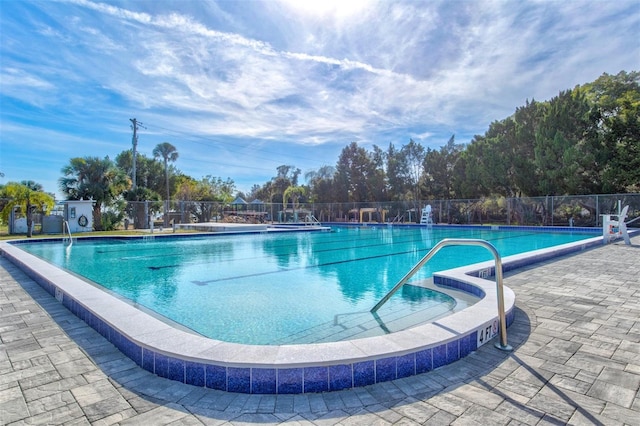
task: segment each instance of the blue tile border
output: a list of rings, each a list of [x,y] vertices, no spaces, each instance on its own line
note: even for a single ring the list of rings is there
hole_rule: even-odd
[[[447,364],[447,344],[443,344],[433,348],[433,369],[441,367]]]
[[[304,368],[281,368],[277,370],[277,394],[296,394],[303,393],[303,376]],[[260,369],[252,369],[255,370],[262,370]]]
[[[251,377],[251,393],[260,394],[272,394],[277,393],[277,370],[274,368],[264,368],[262,369],[253,369]]]
[[[227,385],[226,390],[230,392],[245,393],[251,393],[251,368],[247,368],[227,367],[227,378],[226,376]]]
[[[205,365],[205,387],[212,389],[227,391],[227,370],[224,366],[210,365]]]
[[[397,378],[402,378],[412,376],[416,374],[416,361],[417,353],[412,353],[410,354],[396,357]]]
[[[191,385],[201,387],[205,387],[205,371],[206,365],[198,362],[186,361],[185,364],[185,383]]]
[[[369,361],[364,361],[355,363],[352,365],[353,373],[353,387],[359,387],[374,384],[376,379],[375,372],[375,361],[371,360]]]
[[[329,380],[329,390],[331,391],[347,389],[353,387],[353,380],[352,365],[341,364],[339,365],[328,366]]]
[[[393,357],[380,359],[376,360],[375,365],[375,381],[376,383],[393,380],[397,378],[396,362],[397,360],[395,356]]]
[[[305,367],[304,370],[304,387],[303,392],[307,393],[320,392],[324,392],[329,390],[329,367]]]
[[[421,374],[433,370],[433,349],[432,348],[428,349],[425,349],[415,353],[415,364],[416,374]]]

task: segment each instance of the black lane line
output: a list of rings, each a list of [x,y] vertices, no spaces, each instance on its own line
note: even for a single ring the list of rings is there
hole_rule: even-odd
[[[354,241],[354,235],[349,235],[342,238],[336,238],[334,233],[321,233],[313,242],[314,245],[320,245],[337,244],[346,241]],[[287,242],[282,244],[275,244],[271,247],[275,249],[279,248],[298,247],[300,242],[287,240]],[[128,248],[118,245],[118,248],[113,250],[102,250],[97,252],[103,253],[124,252],[129,252]],[[379,240],[380,234],[376,233],[374,234],[366,234],[367,238],[358,238],[357,241]],[[140,247],[136,250],[141,251],[154,251],[158,248],[150,247]],[[397,230],[401,233],[407,231],[422,230],[426,230],[426,228],[414,228],[416,229],[401,230]],[[363,232],[367,233],[369,231],[377,231],[375,227],[370,227]],[[156,257],[164,257],[164,255],[158,255],[154,256],[140,256],[149,258]],[[202,240],[206,239],[206,237],[194,237],[194,239]],[[129,242],[135,244],[143,241],[141,240],[134,241]],[[457,230],[467,234],[469,230]],[[187,241],[182,238],[175,240],[183,241]],[[429,231],[439,233],[441,232],[431,230]],[[280,235],[272,235],[276,238]],[[418,240],[423,240],[420,236]],[[218,239],[223,237],[214,237]],[[277,239],[272,240],[277,242]]]
[[[313,241],[313,245],[337,244],[346,241],[354,241],[353,234],[344,238],[336,238],[334,233],[322,233],[320,237]],[[136,244],[143,241],[141,239],[134,241],[125,241],[121,244],[117,244],[118,248],[113,250],[106,249],[96,250],[97,253],[101,253],[130,252],[130,244]],[[464,234],[470,237],[488,231],[492,231],[489,229],[460,229],[455,232],[453,236],[450,234],[445,238],[456,238],[455,234]],[[299,246],[297,241],[288,241],[283,244],[276,244],[272,246],[273,249]],[[518,238],[526,236],[537,235],[536,231],[531,233],[514,235],[491,239],[490,241],[511,238]],[[358,238],[358,241],[379,240],[379,233],[374,234],[368,234],[372,237]],[[138,252],[158,250],[154,247],[137,247]],[[447,229],[433,229],[428,231],[436,235],[443,233]],[[164,257],[167,255],[159,255],[145,256],[143,255],[139,257],[149,258],[158,257]],[[416,228],[405,230],[397,230],[401,232],[412,230],[428,230],[425,228]],[[194,240],[205,240],[212,237],[193,237]],[[378,230],[373,226],[363,231],[365,232]],[[182,238],[177,238],[172,241],[189,241]],[[501,233],[512,233],[521,231],[501,231]],[[218,236],[212,238],[224,238]],[[278,237],[278,235],[273,235],[273,237]]]
[[[382,247],[391,246],[397,244],[406,244],[423,241],[420,239],[415,240],[408,240],[391,243],[369,244],[367,245],[351,246],[335,248],[330,248],[319,250],[314,250],[312,254],[315,254],[345,250],[357,250],[375,247]],[[232,262],[256,260],[273,257],[268,254],[262,256],[242,257],[235,257]],[[186,262],[182,265],[191,265],[189,266],[208,264],[212,262],[205,262],[207,261],[197,262]],[[296,253],[275,254],[275,258],[286,257]],[[417,248],[402,253],[410,253],[417,250],[422,251],[426,250],[422,248]],[[375,256],[378,257],[389,255],[396,255],[393,253],[385,253]],[[355,261],[367,258],[351,258]],[[156,269],[160,269],[161,267],[153,267]],[[428,251],[431,247],[426,248]],[[165,256],[156,256],[159,257],[167,257]],[[144,257],[148,259],[152,257]],[[341,261],[337,263],[343,262]]]
[[[383,242],[375,244],[356,245],[327,248],[318,250],[313,250],[313,253],[320,253],[345,250],[357,250],[375,247],[381,247],[390,246],[398,244],[406,244],[419,242],[423,242],[424,238],[415,237],[408,239],[399,239],[392,242]],[[257,260],[272,257],[267,254],[262,256],[242,257],[237,257],[233,259],[234,262],[238,261]],[[511,238],[518,238],[526,235],[520,235],[518,236],[507,236],[499,238],[495,238],[489,241],[494,241]],[[207,264],[211,262],[186,262],[185,264],[192,265],[203,264]],[[290,255],[291,253],[284,253],[282,254],[274,254],[276,258]],[[156,257],[166,257],[166,255],[159,255],[157,256],[145,256],[146,259],[150,259]],[[295,247],[299,247],[296,245],[290,244],[292,245],[283,245],[276,248],[279,248],[288,246]],[[363,240],[374,240],[379,241],[379,238],[369,238]],[[346,241],[353,241],[353,239],[345,240]],[[356,241],[364,241],[360,239]],[[535,235],[533,234],[525,234],[528,235]],[[448,238],[452,238],[449,235]],[[353,260],[358,260],[357,258]]]
[[[318,250],[314,250],[313,253],[319,253],[344,250],[356,250],[377,247],[383,247],[398,244],[406,244],[424,241],[424,238],[414,238],[397,240],[391,243],[383,243],[350,246],[335,248],[329,248]],[[234,262],[239,261],[253,260],[262,259],[270,257],[268,254],[263,256],[257,256],[241,258],[240,257],[233,259]],[[498,238],[494,238],[488,241],[506,240],[507,239],[535,235],[535,233],[530,234],[505,236]],[[189,263],[187,262],[188,265],[206,264],[210,262],[193,262]],[[418,249],[420,248],[404,252],[409,253],[416,250],[421,251],[425,251],[425,249]],[[281,255],[276,254],[275,257],[286,256],[292,253],[286,253]],[[369,238],[365,240],[373,240],[380,241],[377,238]],[[367,258],[356,258],[350,260],[355,261]],[[152,256],[148,256],[147,259],[152,258]],[[387,255],[394,255],[392,252]],[[386,254],[376,255],[379,256],[383,256]],[[156,257],[164,257],[167,255],[159,256]]]
[[[370,256],[323,263],[301,267],[289,268],[282,268],[277,270],[250,274],[241,275],[230,277],[207,280],[191,281],[199,285],[204,285],[210,283],[225,281],[229,281],[237,279],[248,278],[286,272],[316,268],[332,265],[369,260],[383,257],[404,255],[417,252],[428,252],[432,247],[422,249],[416,249],[392,253],[386,253]],[[517,236],[506,236],[504,237],[492,239],[491,241],[502,240],[512,238],[517,238]],[[535,235],[535,233],[529,234],[521,235],[519,236]],[[375,246],[375,245],[364,246],[366,247]],[[381,245],[391,245],[389,244],[378,244]]]
[[[182,265],[165,265],[163,266],[148,266],[148,269],[155,270],[159,270],[169,268],[177,268],[181,266]]]
[[[381,247],[399,244],[406,244],[418,242],[423,242],[424,238],[416,236],[411,238],[405,239],[400,238],[392,242],[383,242],[375,244],[354,245],[326,248],[318,250],[314,250],[313,253],[319,253],[344,250],[357,250],[375,247]],[[496,238],[488,239],[489,242],[501,240],[514,239],[537,235],[537,233],[526,233],[528,234],[509,235],[509,234]],[[344,241],[354,241],[353,238],[345,238],[337,241],[333,240],[318,243],[317,241],[312,242],[312,246],[340,243]],[[268,254],[264,256],[257,256],[242,258],[236,258],[232,261],[241,261],[262,259],[270,257]],[[288,244],[277,245],[271,248],[275,250],[290,247],[298,247],[298,244]],[[167,267],[179,266],[177,265],[169,265],[165,266],[154,266],[149,268],[153,270],[158,270]],[[379,238],[375,237],[369,238],[359,239],[355,241],[368,241],[372,240],[379,241]],[[151,259],[157,257],[166,257],[167,254],[152,256],[141,256],[146,259]],[[210,262],[186,262],[185,264],[189,265],[206,264]],[[471,234],[482,234],[482,232],[488,230],[472,230]],[[282,256],[287,256],[292,253],[285,253],[281,255],[275,254],[276,258]],[[469,234],[468,230],[460,230],[459,234]],[[395,255],[392,253],[388,254],[382,254],[377,256],[391,255]],[[350,261],[357,261],[364,258],[357,258]],[[456,238],[454,233],[454,237],[449,236],[446,238]],[[419,251],[424,251],[424,249],[416,249]],[[405,253],[409,253],[416,250],[412,250]],[[136,260],[140,259],[138,256]]]
[[[416,237],[417,238],[403,239],[399,239],[392,242],[383,242],[375,244],[368,244],[354,245],[325,248],[317,250],[313,250],[314,253],[319,253],[344,250],[370,248],[368,247],[385,246],[399,244],[404,244],[424,241],[424,239]],[[133,258],[135,260],[144,259],[163,258],[167,257],[167,254],[159,254],[157,255],[147,255],[137,256]],[[239,257],[235,257],[233,261],[262,259],[268,257],[272,257],[269,255],[263,255],[265,256]],[[294,247],[299,247],[299,244],[284,244],[279,246],[275,246],[268,248],[272,251]],[[365,239],[358,239],[356,242],[372,240],[379,241],[379,238],[369,238]],[[199,254],[214,254],[212,253],[206,252],[196,249]],[[291,252],[280,254],[275,254],[276,257],[292,254]],[[320,244],[314,243],[309,244],[314,246],[325,245],[328,243]],[[345,241],[353,242],[353,238],[340,241],[338,243]],[[193,262],[192,265],[204,262]],[[182,254],[187,254],[189,253],[183,250]],[[128,257],[122,257],[123,261]]]
[[[415,250],[411,250],[409,251],[399,252],[388,254],[388,253],[354,259],[349,259],[313,265],[291,268],[283,268],[278,270],[230,277],[203,281],[191,281],[199,285],[225,281],[229,281],[238,279],[254,277],[299,270],[311,269],[316,268],[333,265],[368,260],[385,257],[402,255],[415,252]],[[419,251],[428,251],[420,249]]]
[[[395,244],[404,244],[424,241],[424,237],[420,235],[410,234],[411,238],[401,238],[397,239],[392,242],[385,242],[374,244],[363,244],[346,246],[340,245],[344,242],[353,242],[380,241],[380,235],[377,233],[365,238],[359,238],[355,240],[353,235],[337,239],[331,235],[322,234],[320,241],[314,239],[311,243],[314,247],[332,245],[331,247],[318,250],[314,250],[314,253],[319,253],[337,250],[358,249]],[[293,247],[299,247],[299,241],[288,241],[283,244],[275,244],[269,248],[274,251]],[[449,232],[446,238],[455,238],[457,233],[459,235],[463,234],[468,237],[470,232],[473,236],[488,230],[466,230],[458,230],[452,236]],[[141,254],[140,256],[135,256],[136,261],[142,258],[146,259],[163,258],[168,254],[148,255]],[[239,258],[233,260],[241,260],[262,259],[269,256],[255,256],[257,257]],[[516,238],[535,234],[516,235],[503,238]],[[145,250],[154,251],[158,249],[150,247],[145,249],[138,249],[139,252]],[[110,252],[121,251],[126,251],[122,249],[118,249]],[[200,253],[200,248],[193,248]],[[420,227],[415,230],[422,230]],[[442,239],[439,236],[435,239]],[[339,247],[332,247],[337,244]]]
[[[313,243],[317,245],[340,243],[344,241],[353,241],[353,236],[345,236],[345,238],[337,238],[326,235],[326,233],[322,233],[322,240],[315,239]],[[106,249],[96,250],[96,252],[102,254],[109,253],[124,252],[128,253],[131,249],[130,245],[127,247],[119,244],[117,249],[112,250]],[[287,239],[287,242],[283,244],[276,244],[272,247],[277,248],[297,247],[300,243],[296,241],[289,242]],[[143,246],[135,248],[140,252],[147,251],[154,251],[158,249],[155,247],[145,247]],[[377,240],[379,239],[377,235],[373,235],[370,237],[359,239],[359,241],[373,240]],[[129,243],[136,244],[142,242],[142,240],[137,241],[132,241]],[[143,256],[146,257],[162,257],[162,255],[157,255],[155,256]],[[193,237],[195,238],[193,239],[204,240],[204,238]],[[179,239],[176,241],[187,241],[183,238]],[[273,235],[273,237],[278,237],[282,235]],[[215,238],[223,238],[221,237],[212,237]],[[212,239],[212,242],[217,242],[214,240]],[[225,243],[229,241],[228,240],[223,242]],[[268,241],[267,239],[262,241]],[[274,239],[273,241],[278,241]]]

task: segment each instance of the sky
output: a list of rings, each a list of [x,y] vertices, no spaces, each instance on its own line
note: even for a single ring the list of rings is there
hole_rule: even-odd
[[[137,151],[149,157],[157,144],[170,141],[180,154],[173,166],[197,180],[209,176],[233,179],[238,190],[248,192],[254,184],[262,185],[276,175],[279,165],[292,165],[307,173],[326,165],[335,166],[343,148],[353,141],[370,150],[374,144],[386,150],[391,142],[397,149],[412,139],[426,148],[439,149],[453,134],[457,143],[469,143],[475,135],[484,134],[491,122],[508,117],[528,100],[547,101],[564,90],[593,81],[601,75],[640,70],[640,0],[435,1],[355,0],[146,0],[101,2],[89,0],[0,0],[0,174],[0,185],[11,181],[34,180],[63,200],[57,183],[71,157],[111,157],[132,148],[132,118],[140,122]]]

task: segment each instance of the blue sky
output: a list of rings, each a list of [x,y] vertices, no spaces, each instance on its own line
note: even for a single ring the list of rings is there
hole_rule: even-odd
[[[0,183],[33,179],[57,195],[61,168],[73,157],[116,155],[132,147],[131,117],[141,122],[138,151],[150,157],[156,144],[167,141],[176,146],[180,156],[174,166],[196,179],[209,175],[233,179],[243,192],[274,177],[278,165],[295,165],[305,173],[325,165],[335,165],[341,150],[352,141],[369,149],[374,143],[385,150],[391,142],[398,148],[412,138],[426,147],[439,148],[454,134],[458,143],[468,143],[475,134],[484,134],[491,122],[509,116],[528,99],[548,100],[562,90],[595,80],[600,74],[640,70],[640,0],[592,1],[453,1],[271,0],[267,1],[151,0],[99,2],[87,0],[53,1],[0,0],[0,173]]]

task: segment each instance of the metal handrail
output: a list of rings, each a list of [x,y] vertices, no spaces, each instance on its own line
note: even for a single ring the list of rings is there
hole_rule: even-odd
[[[70,244],[69,245],[70,247],[73,243],[73,241],[69,225],[67,220],[63,221],[63,235],[64,233],[64,229],[66,224],[66,227],[69,237]]]
[[[400,223],[401,219],[402,218],[400,214],[397,214],[389,223],[389,224]]]
[[[478,239],[443,239],[436,244],[390,291],[370,310],[374,313],[385,303],[421,268],[441,249],[446,246],[458,245],[471,246],[480,246],[484,247],[490,251],[494,257],[495,261],[495,271],[497,294],[498,312],[500,328],[500,341],[494,345],[501,350],[511,351],[512,347],[507,342],[506,320],[504,300],[502,264],[501,258],[497,250],[492,244],[487,241]]]
[[[627,222],[624,223],[627,224],[627,225],[632,223],[638,220],[640,220],[640,216],[637,217]]]
[[[305,218],[305,224],[311,223],[311,225],[321,225],[321,222],[313,215],[307,215]]]

